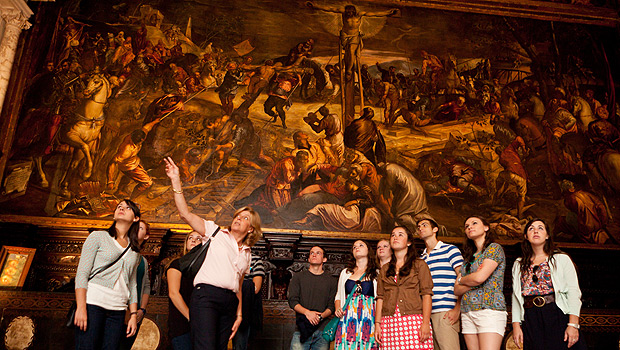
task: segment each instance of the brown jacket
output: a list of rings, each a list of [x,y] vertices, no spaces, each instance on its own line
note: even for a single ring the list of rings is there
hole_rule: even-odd
[[[377,282],[377,294],[376,299],[383,299],[382,316],[393,316],[398,302],[400,314],[403,315],[422,314],[422,295],[432,295],[433,282],[428,265],[422,259],[418,258],[414,261],[414,266],[406,277],[399,277],[396,283],[393,276],[388,278],[386,275],[389,264],[385,264],[381,269]]]

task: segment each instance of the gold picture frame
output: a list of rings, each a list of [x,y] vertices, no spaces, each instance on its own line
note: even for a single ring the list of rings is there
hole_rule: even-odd
[[[19,288],[23,287],[25,281],[30,267],[34,258],[36,250],[35,248],[30,248],[10,246],[2,246],[0,253],[0,260],[1,264],[0,275],[0,288]]]

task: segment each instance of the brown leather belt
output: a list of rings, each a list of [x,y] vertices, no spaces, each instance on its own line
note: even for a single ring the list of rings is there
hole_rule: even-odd
[[[554,294],[547,294],[549,295],[531,296],[525,296],[524,299],[524,308],[538,307],[542,307],[547,304],[556,302],[555,301],[555,299]]]

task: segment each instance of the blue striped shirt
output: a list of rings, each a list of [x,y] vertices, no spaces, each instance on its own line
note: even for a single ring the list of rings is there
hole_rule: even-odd
[[[456,281],[456,274],[455,269],[464,263],[460,250],[456,246],[439,241],[429,254],[425,248],[421,257],[428,264],[434,284],[432,300],[432,313],[448,311],[454,308],[458,297],[454,296],[454,285]]]

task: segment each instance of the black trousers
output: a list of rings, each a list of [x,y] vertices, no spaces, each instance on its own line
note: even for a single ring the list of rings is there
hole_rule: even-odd
[[[286,128],[286,122],[285,124],[286,116],[284,108],[286,104],[286,99],[274,95],[270,95],[264,104],[264,109],[265,113],[274,118],[274,121],[277,120],[276,116],[279,116],[282,122],[282,126]],[[273,111],[274,106],[275,107],[277,114]]]
[[[189,308],[191,333],[194,350],[211,350],[218,349],[225,350],[232,332],[232,327],[236,319],[236,315],[238,303],[238,299],[235,293],[230,290],[217,287],[205,284],[199,284],[194,287],[192,294]]]
[[[522,325],[524,336],[524,350],[566,350],[568,342],[564,342],[564,334],[570,318],[554,303],[549,303],[540,308],[536,307],[526,308]],[[580,331],[578,342],[573,345],[569,350],[587,350],[583,335]]]

